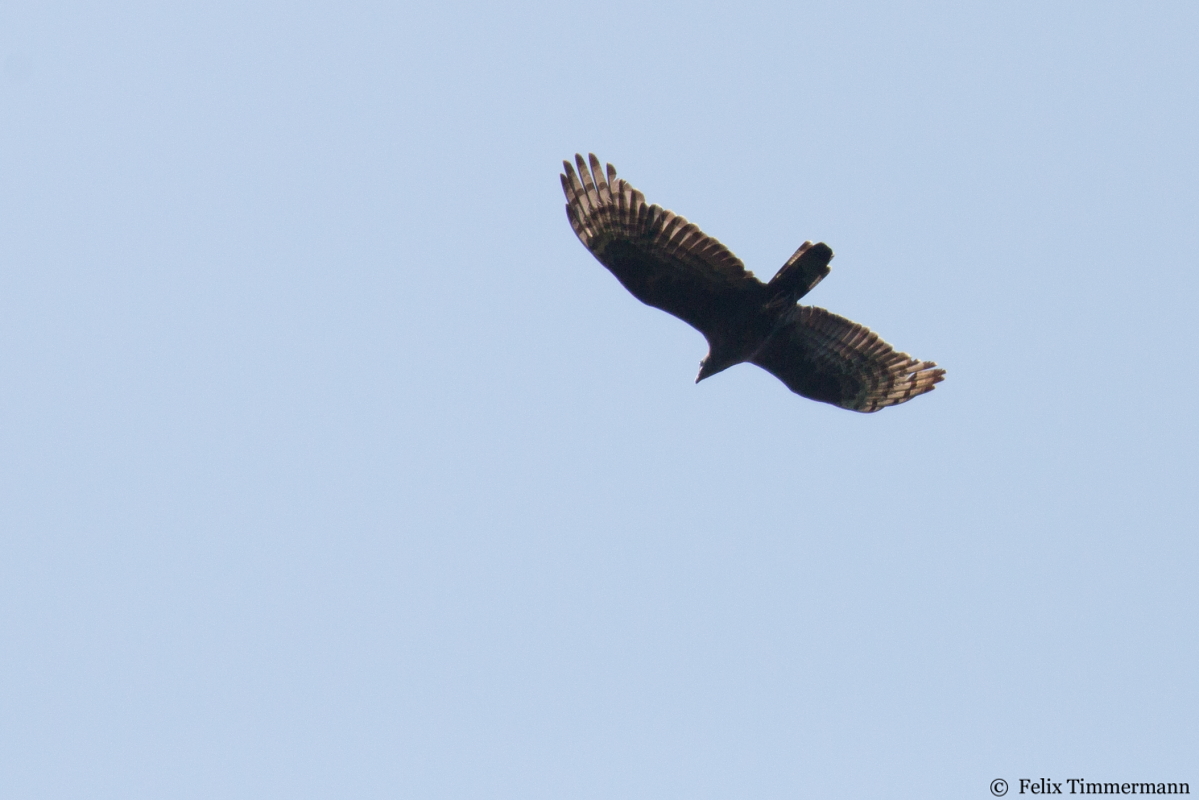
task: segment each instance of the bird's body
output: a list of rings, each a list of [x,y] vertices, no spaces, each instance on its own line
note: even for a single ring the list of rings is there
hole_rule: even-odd
[[[830,272],[831,250],[826,244],[805,242],[768,283],[761,283],[727,248],[678,215],[645,201],[643,195],[617,176],[610,163],[605,177],[597,157],[590,155],[590,165],[577,155],[578,175],[568,161],[562,179],[571,226],[587,249],[638,299],[682,319],[705,335],[710,351],[702,363],[697,382],[739,363],[754,363],[775,375],[799,395],[858,411],[871,412],[930,391],[943,379],[944,370],[897,352],[868,329],[822,309],[796,304]]]

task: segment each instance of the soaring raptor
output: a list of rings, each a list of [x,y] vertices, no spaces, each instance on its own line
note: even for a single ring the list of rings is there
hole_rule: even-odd
[[[710,351],[701,363],[696,383],[741,362],[750,362],[772,373],[797,395],[860,412],[873,412],[931,391],[943,379],[945,370],[896,351],[868,328],[822,309],[797,303],[829,273],[833,251],[823,243],[804,242],[768,283],[761,283],[725,246],[682,217],[650,203],[607,164],[606,177],[594,153],[587,162],[577,154],[578,174],[567,160],[561,178],[569,221],[580,241],[637,299],[682,319],[706,337]]]

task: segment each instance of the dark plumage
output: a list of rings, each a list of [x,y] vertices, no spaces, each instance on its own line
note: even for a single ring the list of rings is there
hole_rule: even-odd
[[[830,272],[831,249],[822,243],[805,242],[768,283],[762,284],[729,250],[682,217],[645,201],[644,196],[617,175],[610,163],[605,177],[597,157],[590,155],[590,166],[577,154],[578,174],[568,161],[561,177],[570,224],[583,244],[639,300],[682,319],[706,336],[710,351],[702,362],[697,382],[742,362],[754,363],[772,373],[798,395],[865,413],[901,403],[932,390],[945,374],[932,362],[920,361],[895,350],[869,329],[820,308],[796,304]]]

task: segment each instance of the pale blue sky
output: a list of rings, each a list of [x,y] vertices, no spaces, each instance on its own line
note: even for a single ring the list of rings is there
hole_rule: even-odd
[[[0,7],[0,795],[16,798],[987,798],[994,777],[1199,782],[1196,308],[1199,304],[1199,8],[1192,3],[811,3],[15,3]],[[575,240],[561,207],[560,160],[593,150],[654,201],[689,217],[766,278],[806,239],[827,241],[838,256],[809,301],[868,325],[893,344],[949,370],[939,390],[901,407],[863,416],[797,398],[770,375],[746,365],[694,386],[704,341],[683,323],[638,303]]]

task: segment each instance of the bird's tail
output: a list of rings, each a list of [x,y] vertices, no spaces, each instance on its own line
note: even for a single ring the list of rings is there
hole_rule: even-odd
[[[833,257],[833,251],[824,243],[812,243],[806,240],[780,269],[770,281],[768,285],[775,297],[770,301],[788,305],[795,303],[813,289],[831,270],[829,263]]]

